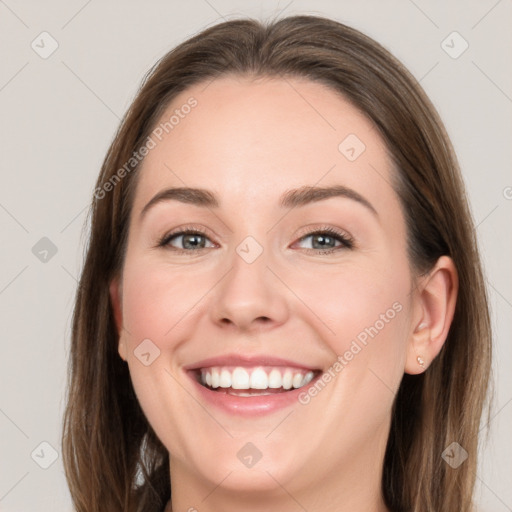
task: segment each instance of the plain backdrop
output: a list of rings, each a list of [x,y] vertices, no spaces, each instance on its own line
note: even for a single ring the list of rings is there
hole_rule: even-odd
[[[230,0],[151,1],[75,0],[26,1],[0,0],[0,174],[0,225],[1,229],[0,274],[1,353],[0,362],[0,511],[11,512],[72,510],[63,470],[60,443],[73,300],[83,259],[86,213],[100,166],[120,119],[133,98],[144,74],[163,54],[188,37],[220,21],[245,16],[264,18],[302,13],[321,14],[353,26],[377,40],[402,61],[422,85],[440,113],[457,152],[467,186],[487,275],[495,334],[495,403],[489,428],[483,425],[482,435],[489,431],[489,442],[482,447],[476,495],[481,511],[504,512],[512,510],[512,454],[510,436],[512,421],[511,277],[512,143],[512,0],[437,1],[415,0],[377,1],[318,1],[294,0],[253,2]]]

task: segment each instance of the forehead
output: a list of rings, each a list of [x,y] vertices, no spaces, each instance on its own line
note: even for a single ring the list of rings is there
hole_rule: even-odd
[[[222,77],[211,82],[197,84],[178,95],[162,115],[151,135],[154,145],[142,163],[134,208],[140,210],[151,197],[164,187],[184,186],[210,189],[224,201],[234,201],[255,204],[278,198],[287,189],[310,185],[326,186],[339,184],[356,189],[377,205],[396,198],[391,187],[391,168],[385,145],[372,122],[340,95],[323,84],[299,78],[251,79],[244,77]]]

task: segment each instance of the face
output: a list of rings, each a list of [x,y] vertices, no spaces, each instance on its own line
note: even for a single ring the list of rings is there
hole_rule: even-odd
[[[394,395],[403,376],[412,314],[412,278],[407,255],[405,222],[392,182],[392,168],[383,142],[374,126],[343,98],[321,84],[303,80],[254,80],[226,77],[188,89],[175,99],[161,118],[162,124],[176,114],[171,129],[158,131],[141,168],[131,214],[129,236],[122,275],[111,289],[121,329],[118,353],[127,361],[137,396],[150,424],[171,454],[171,474],[177,480],[202,482],[209,490],[225,478],[221,488],[260,492],[282,486],[292,494],[314,484],[327,486],[344,475],[355,480],[378,470],[374,458],[385,449]]]

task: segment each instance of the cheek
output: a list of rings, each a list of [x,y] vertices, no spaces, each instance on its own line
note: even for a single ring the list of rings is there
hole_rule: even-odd
[[[171,331],[178,330],[186,323],[186,318],[204,294],[204,279],[200,279],[193,271],[169,267],[161,264],[134,264],[126,267],[123,278],[123,311],[124,325],[134,343],[138,339],[149,338],[160,346],[165,338],[167,345],[172,339]]]
[[[309,273],[299,272],[290,272],[286,279],[290,287],[303,302],[303,313],[308,315],[309,319],[318,326],[324,338],[338,355],[349,348],[349,341],[356,339],[362,343],[388,332],[401,330],[406,316],[403,312],[409,299],[409,274],[405,271],[397,271],[397,268],[407,268],[406,264],[402,266],[380,265],[362,263],[321,269]]]
[[[348,433],[355,448],[363,440],[369,438],[389,416],[395,394],[401,381],[404,371],[408,326],[410,314],[410,276],[406,260],[397,260],[396,265],[364,263],[360,265],[352,264],[335,272],[331,271],[316,272],[314,279],[304,276],[296,277],[293,287],[298,296],[307,298],[307,307],[303,307],[301,315],[309,326],[316,325],[316,333],[321,333],[321,342],[330,349],[331,364],[324,374],[325,387],[322,383],[314,389],[305,390],[301,399],[310,413],[323,417],[329,431],[319,428],[318,438],[334,436],[341,431]]]
[[[325,268],[309,274],[292,272],[284,279],[299,297],[304,298],[304,305],[300,305],[298,316],[305,320],[306,327],[315,326],[311,338],[320,334],[321,343],[329,349],[331,361],[330,370],[335,385],[328,384],[332,392],[329,399],[333,408],[342,412],[348,405],[352,411],[366,417],[374,417],[377,422],[386,415],[404,372],[408,326],[410,318],[410,276],[407,259],[396,256],[350,263],[345,266]]]
[[[205,292],[195,281],[195,274],[191,272],[184,272],[159,263],[149,263],[136,258],[127,260],[123,274],[123,320],[125,331],[124,339],[127,344],[130,374],[137,398],[149,422],[166,447],[181,460],[192,460],[193,450],[188,441],[190,429],[187,418],[201,417],[202,412],[196,401],[192,400],[180,382],[178,354],[180,342],[189,340],[193,334],[191,317],[193,319],[196,310],[194,306]],[[150,364],[146,366],[137,360],[143,352],[149,352]],[[202,418],[210,428],[215,429],[208,421],[209,416]]]

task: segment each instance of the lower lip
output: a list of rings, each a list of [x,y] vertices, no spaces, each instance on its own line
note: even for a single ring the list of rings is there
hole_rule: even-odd
[[[299,403],[298,398],[301,393],[306,392],[308,388],[314,384],[319,376],[317,376],[309,383],[305,386],[287,391],[268,395],[263,395],[247,397],[232,395],[211,390],[198,382],[193,372],[187,372],[192,380],[201,398],[206,402],[231,414],[236,414],[246,416],[255,416],[263,414],[272,413],[292,405]]]

